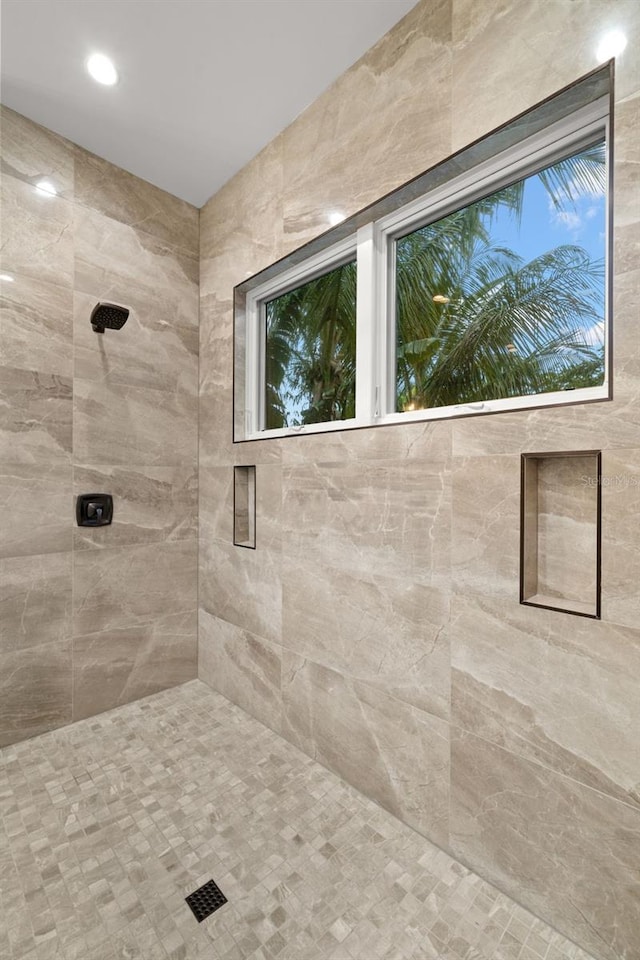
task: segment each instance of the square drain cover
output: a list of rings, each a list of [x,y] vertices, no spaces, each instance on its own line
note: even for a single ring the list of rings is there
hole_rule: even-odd
[[[198,922],[201,922],[226,903],[228,902],[226,898],[214,881],[210,880],[191,894],[186,897],[186,901],[192,911]]]

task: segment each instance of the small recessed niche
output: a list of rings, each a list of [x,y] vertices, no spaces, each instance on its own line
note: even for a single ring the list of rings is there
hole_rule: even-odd
[[[526,453],[522,455],[521,494],[521,544],[520,603],[600,619],[601,513],[601,451],[596,451]]]
[[[256,549],[256,466],[234,466],[234,545],[252,549]]]

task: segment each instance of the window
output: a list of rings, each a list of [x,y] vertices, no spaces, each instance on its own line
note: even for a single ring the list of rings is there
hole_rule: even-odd
[[[601,386],[604,382],[604,328],[605,306],[604,244],[606,229],[606,153],[603,139],[585,149],[395,240],[395,319],[396,341],[395,410],[400,411],[452,406]]]
[[[608,97],[596,96],[579,110],[555,107],[560,119],[538,108],[337,227],[315,243],[236,288],[236,375],[241,383],[235,399],[241,408],[235,440],[472,414],[609,398],[607,277],[608,222]]]
[[[355,418],[356,318],[356,262],[352,260],[291,290],[265,302],[265,328],[266,338],[265,361],[265,429],[344,420]]]

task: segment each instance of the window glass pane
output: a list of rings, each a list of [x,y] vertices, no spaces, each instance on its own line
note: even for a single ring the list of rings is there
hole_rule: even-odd
[[[604,378],[604,360],[606,193],[605,145],[604,140],[494,194],[396,240],[396,410],[403,411],[602,385]]]
[[[356,264],[353,260],[266,303],[266,410],[265,425],[267,429],[348,419],[355,417],[356,304]]]

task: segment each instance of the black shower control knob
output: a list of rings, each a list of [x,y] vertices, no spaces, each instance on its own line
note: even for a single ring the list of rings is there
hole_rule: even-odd
[[[78,496],[76,503],[76,517],[78,526],[90,526],[94,527],[110,525],[112,523],[113,511],[113,500],[111,495],[107,494],[86,494]]]

